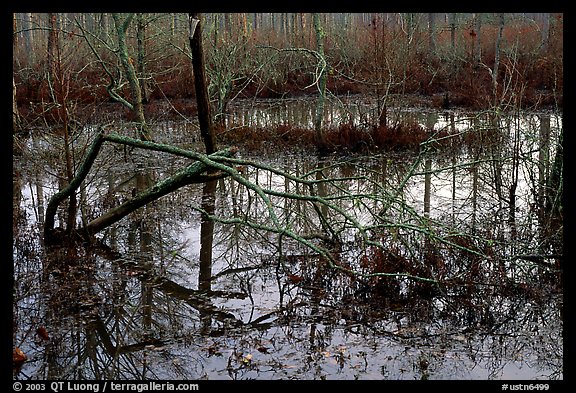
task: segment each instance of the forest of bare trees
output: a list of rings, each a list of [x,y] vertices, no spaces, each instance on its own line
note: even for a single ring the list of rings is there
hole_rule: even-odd
[[[216,122],[224,116],[228,103],[239,97],[283,97],[318,94],[319,89],[334,95],[369,93],[378,98],[381,113],[390,94],[416,94],[428,97],[435,107],[451,105],[481,108],[502,103],[527,107],[557,107],[562,105],[562,14],[546,13],[533,14],[391,13],[327,13],[314,15],[306,13],[223,13],[203,15],[207,86]],[[125,105],[144,124],[143,111],[138,105],[166,99],[173,101],[170,113],[191,110],[178,101],[195,95],[187,39],[189,27],[187,14],[134,14],[128,17],[103,13],[14,13],[14,89],[16,120],[25,119],[33,124],[41,119],[58,117],[78,106],[75,116],[90,116],[86,106],[112,99]],[[158,109],[150,104],[146,111],[152,117]],[[322,40],[318,41],[318,26],[322,28]],[[63,98],[71,108],[63,110]]]

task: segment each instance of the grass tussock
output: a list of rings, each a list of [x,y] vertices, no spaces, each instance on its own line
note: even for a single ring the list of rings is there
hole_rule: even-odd
[[[360,127],[350,124],[344,124],[324,130],[325,146],[320,146],[315,130],[287,125],[282,125],[266,128],[258,128],[243,126],[226,129],[221,128],[217,129],[217,135],[220,143],[237,145],[252,151],[262,150],[271,151],[287,149],[318,150],[322,148],[324,152],[337,153],[367,153],[380,151],[403,150],[420,150],[424,144],[433,144],[435,148],[451,147],[465,143],[475,143],[478,139],[467,136],[451,136],[447,131],[439,132],[427,129],[415,122],[404,122],[391,127],[387,126]]]

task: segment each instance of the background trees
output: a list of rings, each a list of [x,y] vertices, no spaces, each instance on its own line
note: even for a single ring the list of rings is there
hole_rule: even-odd
[[[382,106],[385,95],[396,93],[416,93],[432,96],[449,91],[452,104],[480,107],[493,95],[494,77],[488,70],[505,73],[507,57],[514,51],[519,55],[516,71],[526,83],[524,105],[532,106],[561,104],[562,84],[562,14],[542,13],[510,13],[505,15],[505,25],[497,14],[438,13],[434,14],[387,13],[318,13],[317,26],[322,26],[324,35],[323,51],[331,70],[326,81],[327,91],[334,94],[375,93]],[[187,40],[188,18],[187,14],[136,14],[129,16],[100,13],[54,13],[50,14],[16,13],[14,17],[14,78],[18,108],[31,121],[38,120],[50,99],[50,86],[45,76],[53,67],[54,36],[60,35],[62,55],[66,55],[66,66],[73,75],[66,87],[69,102],[99,103],[108,101],[110,93],[127,107],[134,106],[133,117],[143,122],[138,104],[159,98],[186,99],[194,95]],[[287,55],[271,52],[263,47],[317,49],[317,36],[312,14],[298,13],[209,13],[204,15],[204,47],[208,88],[213,107],[213,116],[221,122],[230,101],[237,97],[276,97],[318,93],[312,85],[316,77],[316,65],[297,53]],[[175,110],[185,115],[186,110],[173,102]]]

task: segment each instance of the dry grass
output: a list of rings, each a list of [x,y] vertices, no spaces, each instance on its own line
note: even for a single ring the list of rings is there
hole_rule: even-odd
[[[414,122],[404,122],[394,127],[376,126],[367,129],[348,124],[344,124],[324,130],[326,144],[323,151],[337,153],[365,153],[396,150],[413,150],[418,151],[423,143],[428,142],[433,138],[439,139],[438,143],[434,143],[435,148],[461,146],[468,143],[473,144],[479,142],[474,138],[463,136],[452,138],[445,138],[449,133],[429,130]],[[236,145],[252,151],[262,150],[269,151],[279,151],[287,149],[318,150],[322,147],[317,143],[316,132],[312,129],[282,125],[277,125],[265,129],[242,126],[229,129],[218,129],[217,134],[221,143]]]

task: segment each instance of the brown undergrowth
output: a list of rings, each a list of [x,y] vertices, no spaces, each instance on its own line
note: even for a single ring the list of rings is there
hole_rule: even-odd
[[[452,148],[469,144],[475,144],[481,136],[475,135],[458,134],[450,135],[448,131],[439,131],[429,130],[415,122],[404,122],[393,126],[382,126],[362,127],[350,124],[344,124],[323,130],[326,142],[323,152],[332,153],[371,153],[379,151],[393,151],[410,150],[417,151],[429,145],[435,149]],[[229,144],[239,146],[251,151],[274,151],[284,149],[318,150],[321,146],[317,142],[316,132],[312,129],[282,125],[278,125],[265,128],[257,128],[245,126],[239,126],[228,129],[218,128],[217,135],[220,143]]]

